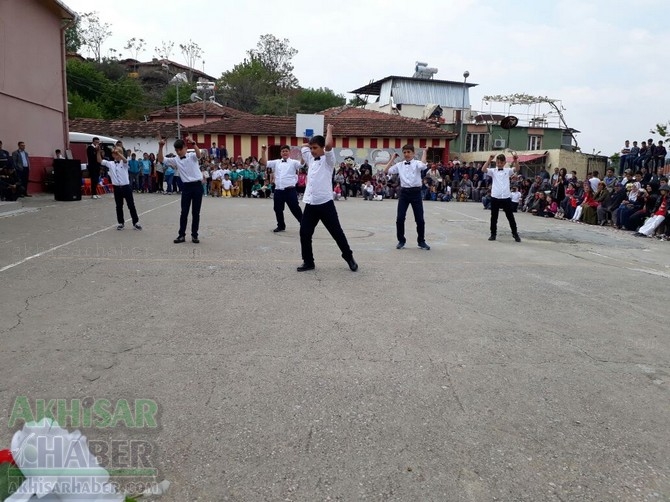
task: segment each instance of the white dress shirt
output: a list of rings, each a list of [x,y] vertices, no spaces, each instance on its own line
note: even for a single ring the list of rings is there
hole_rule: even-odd
[[[303,198],[304,204],[318,205],[326,203],[333,200],[332,178],[336,160],[334,150],[326,151],[317,161],[311,154],[309,147],[303,147],[301,151],[304,160],[308,167],[307,180],[305,192]]]
[[[111,179],[112,184],[115,186],[122,186],[129,185],[128,164],[127,162],[118,161],[114,161],[102,160],[101,165],[107,168]]]
[[[193,182],[200,182],[204,179],[200,169],[197,156],[194,152],[188,152],[185,157],[177,157],[165,158],[163,163],[165,167],[173,167],[184,183]]]
[[[421,187],[422,183],[421,173],[427,166],[423,162],[413,159],[410,161],[401,161],[390,167],[388,173],[392,175],[394,174],[398,174],[402,188],[412,188]]]
[[[500,168],[496,167],[494,168],[488,168],[486,173],[492,180],[491,197],[498,199],[507,199],[511,197],[510,182],[510,177],[514,175],[514,169],[507,167]]]
[[[295,187],[297,183],[297,175],[301,166],[300,162],[293,159],[279,159],[267,162],[267,167],[272,169],[275,179],[275,188],[278,190],[282,190],[291,187]]]
[[[216,170],[211,173],[211,178],[214,182],[214,180],[222,180],[224,175],[224,174],[223,170],[219,169]]]
[[[225,179],[225,177],[222,181],[222,186],[224,190],[228,191],[232,189],[232,181],[229,179]]]

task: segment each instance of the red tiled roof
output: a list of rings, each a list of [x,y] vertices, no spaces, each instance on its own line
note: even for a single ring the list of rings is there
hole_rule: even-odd
[[[141,137],[145,138],[150,137],[156,138],[160,136],[173,137],[177,137],[177,123],[151,122],[124,120],[113,120],[83,118],[69,120],[69,128],[71,132],[82,132],[101,136],[122,137]]]
[[[458,134],[438,127],[428,122],[349,106],[344,106],[325,110],[319,114],[325,115],[325,122],[333,124],[337,136],[390,137],[444,138],[454,139]],[[295,136],[295,117],[270,116],[266,115],[261,116],[246,114],[238,117],[227,118],[214,122],[189,127],[185,130],[192,133],[245,134],[264,135]]]
[[[191,102],[179,105],[179,109],[180,117],[195,117],[203,115],[203,106],[208,117],[232,118],[251,114],[209,101],[203,102]],[[172,106],[150,112],[149,118],[176,118],[177,110],[177,106]]]

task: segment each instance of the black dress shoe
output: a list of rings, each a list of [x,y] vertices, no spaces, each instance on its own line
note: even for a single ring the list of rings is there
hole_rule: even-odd
[[[198,244],[199,243],[200,243],[199,239],[197,237],[193,237],[192,239],[192,243]]]
[[[354,272],[358,270],[358,265],[352,256],[351,258],[347,260],[350,270]]]
[[[272,231],[276,233],[279,232],[285,231],[285,228],[277,227]]]
[[[176,244],[185,242],[185,237],[183,236],[178,236],[173,242]]]
[[[303,263],[301,266],[297,267],[297,271],[300,272],[312,270],[316,269],[315,268],[315,264],[313,263]]]
[[[520,236],[518,234],[514,234],[516,235],[513,235],[515,241],[517,242],[521,242]]]
[[[494,241],[496,240],[496,236],[495,235],[491,235],[488,239],[490,241]]]

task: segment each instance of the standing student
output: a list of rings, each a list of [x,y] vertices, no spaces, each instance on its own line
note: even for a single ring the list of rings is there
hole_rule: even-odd
[[[300,230],[301,247],[303,263],[297,268],[298,272],[313,270],[315,266],[312,245],[312,237],[316,226],[321,221],[337,243],[344,259],[348,264],[351,271],[356,271],[358,267],[339,221],[332,194],[332,180],[336,159],[333,149],[333,126],[328,124],[326,138],[320,135],[311,138],[308,145],[303,145],[301,152],[308,169],[307,174],[307,181],[304,198],[305,205]]]
[[[515,173],[519,171],[518,155],[513,155],[513,168],[506,167],[506,158],[504,154],[500,154],[496,157],[491,155],[482,169],[486,175],[490,177],[492,181],[491,196],[491,205],[490,236],[488,240],[492,241],[496,240],[497,232],[497,225],[499,210],[502,209],[507,217],[513,237],[516,242],[522,242],[518,233],[511,200],[510,177]],[[496,167],[491,169],[490,166],[494,159]]]
[[[101,165],[98,159],[98,151],[101,151],[99,146],[101,142],[97,136],[92,139],[92,144],[87,147],[87,170],[89,174],[90,181],[91,199],[98,199],[97,188],[100,178],[100,169]]]
[[[142,230],[134,202],[132,190],[129,178],[129,169],[127,160],[122,147],[115,147],[112,151],[112,155],[113,161],[103,160],[102,154],[102,150],[98,144],[97,149],[97,159],[101,166],[107,168],[114,190],[114,197],[116,205],[117,223],[118,221],[117,230],[123,230],[124,226],[124,219],[123,204],[125,200],[131,215],[133,227],[137,230]]]
[[[400,194],[398,200],[396,226],[398,242],[395,249],[403,249],[406,243],[405,234],[405,222],[407,209],[411,204],[417,228],[417,241],[419,249],[430,250],[430,246],[425,242],[425,224],[421,190],[422,186],[422,171],[426,169],[427,147],[423,152],[421,162],[414,159],[415,152],[414,146],[408,144],[402,148],[404,160],[392,165],[398,154],[394,153],[385,167],[385,173],[398,174],[401,186]]]
[[[285,230],[286,226],[284,216],[284,208],[286,204],[300,225],[302,218],[302,211],[299,204],[296,187],[298,179],[298,174],[302,164],[298,161],[290,158],[290,147],[286,145],[281,146],[280,151],[281,158],[276,160],[267,161],[266,151],[267,147],[263,144],[260,164],[272,169],[270,181],[275,187],[273,204],[277,222],[277,226],[272,232],[281,232]]]
[[[174,142],[174,147],[177,157],[164,158],[163,150],[166,140],[160,139],[157,160],[163,163],[166,168],[171,167],[179,173],[182,185],[181,194],[181,207],[180,224],[177,238],[173,242],[177,244],[185,242],[185,235],[189,211],[192,206],[192,220],[191,235],[193,243],[199,243],[198,233],[199,229],[200,211],[202,203],[203,193],[202,182],[203,178],[200,170],[199,163],[201,152],[197,144],[189,138],[187,142],[195,151],[188,153],[185,140],[179,139]]]

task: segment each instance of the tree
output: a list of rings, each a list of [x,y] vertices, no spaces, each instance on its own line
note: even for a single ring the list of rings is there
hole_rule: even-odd
[[[158,58],[158,59],[162,59],[169,60],[174,47],[174,41],[162,41],[160,46],[155,47],[155,52]]]
[[[103,113],[98,104],[94,102],[88,101],[76,93],[68,93],[68,100],[70,104],[68,106],[68,116],[70,119],[79,118],[95,118],[99,119],[103,118]]]
[[[93,64],[89,62],[72,59],[67,61],[66,72],[68,93],[76,94],[86,101],[97,102],[104,93],[109,81],[101,71],[97,70]]]
[[[273,94],[272,86],[269,81],[270,77],[266,68],[258,59],[246,59],[241,63],[235,65],[232,70],[223,73],[221,78],[217,82],[217,88],[221,90],[219,93],[223,102],[242,111],[254,112],[264,96]]]
[[[166,88],[162,103],[162,105],[168,107],[176,106],[177,100],[177,85],[171,84]],[[179,102],[181,106],[186,103],[190,103],[190,97],[194,90],[190,85],[186,84],[182,84],[178,86],[179,92]]]
[[[193,71],[192,71],[195,66],[196,62],[200,59],[203,54],[202,48],[196,43],[189,39],[188,43],[179,45],[181,51],[185,59],[187,65],[189,69],[188,79],[191,81],[193,80]]]
[[[657,134],[661,136],[664,140],[668,138],[668,134],[670,127],[670,123],[665,122],[667,123],[662,124],[660,123],[656,124],[655,128],[650,130],[651,135],[652,134]]]
[[[363,99],[360,95],[355,95],[354,97],[349,100],[347,104],[354,107],[359,107],[367,105],[367,100]]]
[[[102,57],[101,52],[102,45],[105,40],[111,36],[110,25],[107,23],[101,24],[100,20],[96,12],[89,12],[81,15],[81,29],[80,34],[82,41],[82,45],[86,46],[93,56],[96,61],[101,61]]]
[[[134,36],[133,38],[129,39],[127,43],[124,47],[124,49],[130,51],[130,54],[133,59],[137,60],[140,53],[144,52],[144,48],[146,44],[143,38],[136,39]]]
[[[313,88],[304,88],[299,90],[296,97],[298,113],[316,113],[325,110],[329,108],[343,106],[346,102],[345,96],[335,94],[331,89],[325,88],[311,89]]]
[[[287,38],[280,40],[271,34],[266,34],[261,36],[256,49],[252,49],[247,52],[250,58],[261,63],[267,71],[270,76],[270,82],[274,87],[285,90],[288,89],[294,89],[298,87],[298,80],[293,74],[294,67],[291,60],[299,52],[290,46]]]
[[[104,118],[111,119],[125,118],[132,119],[140,118],[147,109],[148,104],[144,98],[144,93],[139,83],[134,79],[127,76],[117,81],[109,81],[106,87],[105,93],[101,101]]]
[[[81,17],[76,14],[74,22],[65,32],[66,53],[76,54],[83,45],[83,41],[81,33]]]

